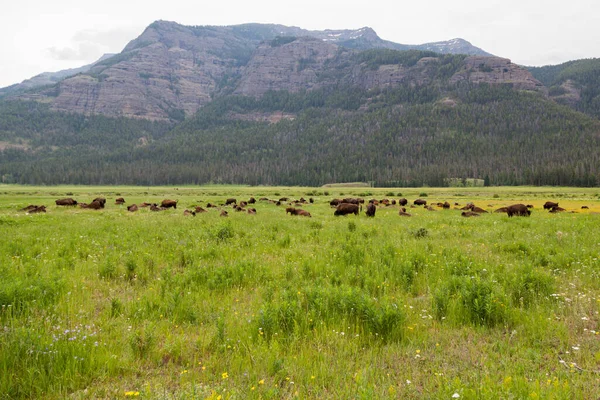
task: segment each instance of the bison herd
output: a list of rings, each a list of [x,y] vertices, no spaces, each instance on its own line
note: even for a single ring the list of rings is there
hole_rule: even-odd
[[[218,208],[220,217],[228,217],[229,213],[223,207],[230,207],[233,211],[256,215],[256,208],[248,207],[258,202],[253,196],[246,201],[239,201],[235,198],[228,198],[221,205],[207,203],[205,207],[197,206],[183,211],[183,215],[194,217],[199,214],[208,212],[207,209]],[[277,200],[261,197],[258,201],[279,206],[286,204],[285,213],[294,216],[311,217],[311,213],[298,207],[302,205],[314,204],[314,198],[293,200],[287,197],[281,197]],[[376,214],[377,208],[399,206],[398,216],[411,217],[406,208],[410,203],[405,197],[398,199],[370,199],[365,207],[365,216],[373,218]],[[345,216],[351,214],[358,216],[363,210],[365,200],[361,198],[346,198],[342,199],[336,198],[329,202],[330,206],[334,208],[333,216]],[[55,200],[56,206],[71,207],[79,207],[83,209],[100,210],[105,208],[107,200],[103,197],[98,197],[86,204],[69,197]],[[143,208],[147,208],[151,211],[157,212],[171,209],[177,209],[178,200],[164,199],[159,203],[147,203],[133,204],[126,206],[128,212],[135,212]],[[494,213],[506,213],[508,217],[519,216],[526,217],[530,216],[533,205],[515,204],[495,209]],[[489,212],[471,202],[461,207],[458,203],[454,203],[454,209],[462,211],[461,216],[466,217],[478,217]],[[451,205],[448,201],[433,203],[428,205],[426,200],[419,198],[412,202],[410,208],[420,207],[429,211],[437,211],[436,208],[446,210],[450,209]],[[547,201],[543,206],[544,210],[554,213],[567,211],[556,202]],[[30,214],[46,212],[46,206],[30,205],[20,210]],[[115,198],[115,205],[121,206],[127,203],[123,197]],[[588,209],[584,205],[582,209]]]

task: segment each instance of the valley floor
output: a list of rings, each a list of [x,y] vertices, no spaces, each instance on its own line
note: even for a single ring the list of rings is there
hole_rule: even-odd
[[[397,188],[333,187],[327,188],[223,186],[149,187],[22,186],[0,185],[0,392],[0,398],[29,399],[145,398],[149,399],[230,398],[379,398],[492,399],[505,398],[586,399],[600,396],[600,316],[600,239],[600,189],[541,187],[431,188]],[[448,201],[454,208],[407,208],[410,218],[398,216],[399,206],[378,207],[374,219],[363,214],[335,217],[328,201],[342,197],[423,199],[431,203]],[[259,198],[315,200],[300,207],[310,212],[311,218],[286,215],[287,201],[279,206]],[[99,195],[108,199],[103,210],[56,206],[54,200],[68,196],[86,204]],[[533,204],[531,217],[510,217],[491,211],[513,203]],[[159,203],[164,199],[177,200],[177,208],[154,212],[144,207],[133,213],[127,211],[128,204]],[[255,197],[256,216],[220,205],[228,198],[246,200]],[[459,209],[470,201],[490,212],[476,218],[463,218]],[[541,207],[547,201],[556,201],[567,211],[551,215]],[[21,209],[31,204],[47,206],[46,213],[28,214]],[[184,209],[206,208],[208,212],[184,217]],[[125,205],[114,205],[117,197],[124,197]]]

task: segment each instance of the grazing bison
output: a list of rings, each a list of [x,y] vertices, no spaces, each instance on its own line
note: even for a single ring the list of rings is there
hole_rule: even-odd
[[[256,203],[256,199],[253,197],[251,197],[248,201],[247,203],[250,204],[254,204]]]
[[[59,206],[75,206],[79,203],[77,201],[71,198],[63,198],[65,199],[60,199],[55,201],[56,205]]]
[[[207,212],[206,210],[199,206],[196,206],[195,208],[195,212],[198,213],[202,213]]]
[[[337,207],[340,204],[342,203],[342,199],[335,199],[331,200],[329,204],[331,205],[329,206],[333,206]]]
[[[367,206],[366,213],[367,217],[374,217],[376,212],[376,207],[374,204],[370,204]]]
[[[413,204],[419,206],[428,204],[427,203],[427,201],[422,199],[418,199],[414,201]]]
[[[451,206],[449,202],[448,203],[447,201],[443,203],[442,206],[443,209],[450,209]]]
[[[286,214],[295,215],[296,209],[293,207],[287,207],[286,210]]]
[[[359,206],[356,204],[344,203],[340,203],[333,214],[336,216],[344,215],[343,216],[354,213],[352,214],[358,215],[359,213]]]
[[[309,199],[309,203],[313,204],[314,202],[314,200],[311,196]]]
[[[228,212],[224,210],[222,210],[220,214],[221,217],[228,217]]]
[[[379,204],[379,200],[373,199],[372,199],[367,203],[377,205]]]
[[[161,207],[166,209],[171,207],[175,209],[177,208],[177,204],[178,200],[172,200],[166,199],[161,202]]]
[[[357,205],[360,204],[364,203],[364,199],[358,198],[346,198],[342,200],[342,203],[355,204]]]
[[[196,214],[194,211],[192,211],[186,209],[183,214],[185,216],[194,216],[195,218]]]
[[[589,207],[584,205],[584,206],[581,207],[581,209],[589,209]]]
[[[285,202],[289,200],[289,198],[287,197],[282,197],[278,200],[281,202]]]
[[[406,206],[408,204],[408,200],[406,198],[402,198],[398,200],[398,203],[402,206]]]
[[[479,217],[480,215],[479,213],[471,211],[463,211],[461,214],[461,216],[466,217]]]
[[[138,211],[138,206],[135,204],[131,204],[133,205],[127,206],[127,210],[130,212],[133,212]]]
[[[124,198],[120,197],[115,200],[115,204],[118,205],[124,204],[125,202]]]
[[[510,217],[515,216],[530,216],[531,212],[524,204],[515,204],[510,206],[506,207],[506,211],[508,216]]]
[[[234,198],[228,198],[225,203],[225,205],[236,204],[237,202],[238,201]]]
[[[550,210],[555,207],[558,207],[558,203],[547,201],[543,206],[544,209]]]

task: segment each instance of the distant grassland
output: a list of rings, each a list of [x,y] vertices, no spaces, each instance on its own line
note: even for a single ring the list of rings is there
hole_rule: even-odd
[[[600,392],[600,278],[600,189],[541,187],[401,188],[340,187],[320,188],[216,186],[152,187],[0,186],[0,399],[127,398],[168,399],[394,398],[487,399],[509,398],[596,399]],[[534,205],[531,217],[510,217],[492,212],[477,218],[462,218],[459,210],[408,208],[411,218],[398,217],[399,206],[379,207],[375,218],[360,216],[334,217],[330,199],[357,196],[380,199],[417,198],[463,205],[470,201],[489,211],[515,202]],[[314,199],[314,204],[301,205],[313,218],[286,216],[285,207],[257,200],[257,216],[231,210],[225,219],[216,208],[195,217],[184,217],[183,210],[212,203],[222,204],[229,197],[247,201],[250,197],[276,199],[281,197]],[[54,200],[67,196],[86,203],[98,196],[107,197],[106,209],[98,211],[54,206]],[[177,210],[127,212],[126,205],[159,202],[166,198],[178,200]],[[551,215],[541,208],[545,200],[558,201],[568,212]],[[30,204],[47,205],[48,213],[28,215],[18,209]],[[125,207],[113,204],[116,197],[125,197]]]

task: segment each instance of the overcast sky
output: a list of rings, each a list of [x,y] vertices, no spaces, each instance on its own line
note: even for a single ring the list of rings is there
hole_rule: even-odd
[[[555,64],[574,59],[600,57],[600,0],[490,0],[352,1],[303,0],[294,2],[278,0],[212,1],[192,0],[109,0],[97,1],[75,0],[5,0],[0,7],[0,88],[16,83],[45,71],[53,71],[77,67],[94,61],[103,54],[120,52],[126,43],[138,36],[148,24],[159,19],[173,21],[187,25],[228,25],[252,22],[285,24],[313,30],[328,29],[354,29],[366,26],[373,28],[381,38],[403,44],[418,44],[460,37],[490,53],[507,58],[521,65],[540,65]]]

